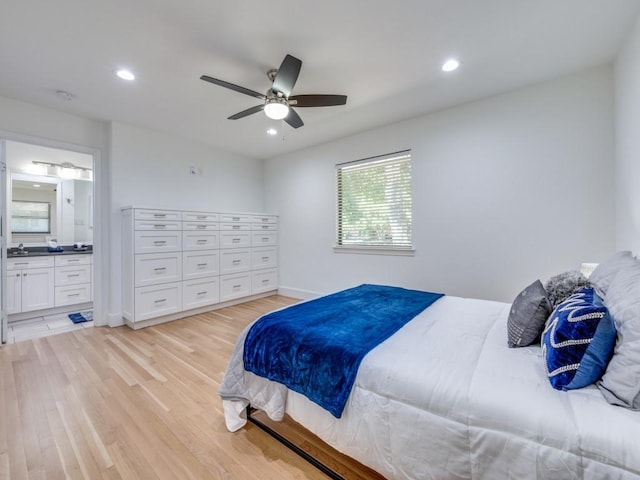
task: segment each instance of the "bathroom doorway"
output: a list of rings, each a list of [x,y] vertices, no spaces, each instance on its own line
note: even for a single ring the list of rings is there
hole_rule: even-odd
[[[3,259],[2,288],[3,342],[11,343],[93,326],[94,299],[100,292],[96,281],[99,265],[94,256],[96,221],[95,194],[97,153],[91,150],[20,139],[1,139],[1,156],[5,166],[2,197]]]

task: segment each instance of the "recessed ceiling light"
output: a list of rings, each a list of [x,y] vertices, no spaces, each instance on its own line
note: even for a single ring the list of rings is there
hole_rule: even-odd
[[[120,69],[116,71],[116,75],[121,79],[130,81],[135,80],[135,75],[130,71],[126,69]]]
[[[40,184],[33,184],[33,187],[37,188],[40,187]]]
[[[277,134],[278,133],[276,129],[274,128],[270,128],[268,129],[267,130],[267,134],[272,135],[272,136]]]
[[[442,66],[442,70],[445,72],[450,72],[455,70],[460,66],[460,62],[458,60],[454,59],[448,59]]]

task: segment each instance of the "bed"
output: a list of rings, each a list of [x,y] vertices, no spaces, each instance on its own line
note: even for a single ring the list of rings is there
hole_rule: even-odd
[[[443,295],[366,355],[360,364],[351,393],[339,419],[303,395],[244,369],[243,350],[249,326],[240,335],[219,393],[223,401],[227,428],[235,432],[245,424],[247,404],[262,410],[272,419],[278,421],[286,414],[330,445],[390,479],[606,479],[640,478],[640,412],[610,405],[595,385],[567,392],[550,388],[539,345],[514,349],[507,346],[505,335],[511,304]]]

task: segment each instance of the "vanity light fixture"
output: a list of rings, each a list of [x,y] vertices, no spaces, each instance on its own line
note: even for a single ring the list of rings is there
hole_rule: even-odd
[[[278,132],[277,131],[275,128],[270,128],[266,131],[269,135],[273,136],[277,135]]]
[[[40,161],[35,161],[35,160],[31,163],[38,165],[42,165],[61,168],[74,169],[85,171],[90,171],[93,169],[84,167],[77,166],[70,162],[64,162],[59,164],[50,162]]]

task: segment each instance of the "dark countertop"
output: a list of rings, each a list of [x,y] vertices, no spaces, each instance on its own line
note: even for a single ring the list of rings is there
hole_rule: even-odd
[[[85,254],[92,254],[93,252],[91,245],[85,250],[75,250],[70,246],[63,246],[64,251],[60,252],[49,252],[47,247],[25,247],[25,251],[29,254],[21,254],[15,253],[16,248],[7,249],[7,258],[27,258],[37,256],[51,256]]]

